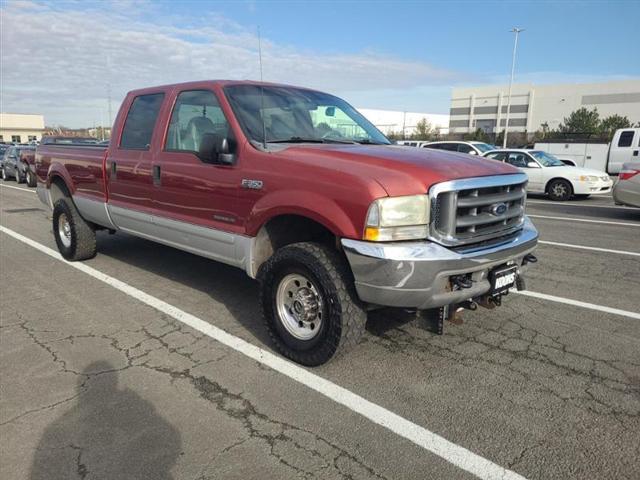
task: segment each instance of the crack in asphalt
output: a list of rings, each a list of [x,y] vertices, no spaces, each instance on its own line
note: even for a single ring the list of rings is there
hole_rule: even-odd
[[[217,382],[202,375],[196,376],[190,372],[194,369],[226,359],[227,354],[219,355],[212,359],[199,360],[194,357],[198,352],[207,348],[205,344],[194,350],[187,351],[204,338],[207,343],[213,341],[165,318],[162,333],[155,333],[146,324],[135,330],[121,329],[110,335],[86,334],[70,335],[50,341],[43,341],[37,336],[40,331],[30,326],[30,322],[19,317],[21,321],[10,324],[25,333],[32,342],[48,354],[61,373],[84,377],[75,395],[57,402],[23,412],[0,424],[5,425],[37,412],[53,408],[71,401],[85,393],[90,380],[100,375],[119,372],[132,368],[145,368],[164,375],[169,375],[171,384],[179,379],[188,381],[200,397],[213,406],[216,410],[239,423],[247,436],[228,445],[218,452],[209,453],[212,457],[197,478],[203,480],[217,477],[214,473],[207,477],[207,470],[220,457],[251,440],[263,443],[272,457],[281,465],[291,470],[294,476],[307,479],[335,477],[347,480],[364,477],[386,479],[352,453],[314,432],[271,417],[262,412],[240,393],[234,393]],[[68,363],[56,349],[55,345],[73,344],[85,339],[101,339],[124,356],[127,364],[123,367],[92,373],[81,373],[69,367]],[[179,370],[154,364],[148,356],[157,350],[177,355],[189,363],[189,367]],[[89,468],[82,460],[83,449],[75,445],[69,446],[77,452],[76,469],[79,478],[84,479],[89,475]],[[131,345],[125,346],[119,336],[125,338],[142,334],[142,339]],[[178,338],[166,339],[173,335],[184,341],[176,345]]]

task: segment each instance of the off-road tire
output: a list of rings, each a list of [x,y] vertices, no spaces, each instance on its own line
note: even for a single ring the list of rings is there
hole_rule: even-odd
[[[260,269],[258,276],[260,284],[260,301],[263,318],[271,338],[277,349],[286,357],[305,366],[319,366],[344,353],[358,344],[365,330],[366,312],[355,291],[352,274],[345,258],[337,252],[321,244],[305,242],[292,244],[277,250],[274,254]],[[312,280],[317,287],[322,300],[322,323],[316,336],[309,340],[299,340],[288,332],[280,319],[276,305],[276,295],[280,281],[287,275],[293,273],[301,274]]]
[[[53,231],[56,243],[60,253],[66,260],[73,261],[85,260],[94,257],[97,251],[96,242],[96,236],[94,228],[82,218],[70,198],[64,197],[55,202],[53,212]],[[70,246],[65,246],[60,236],[59,224],[60,218],[64,214],[68,220],[70,228]]]
[[[27,186],[32,187],[36,187],[37,182],[36,178],[32,171],[29,168],[26,173],[26,180]]]
[[[573,194],[573,190],[570,182],[566,180],[562,179],[558,179],[551,181],[547,188],[548,193],[550,198],[555,201],[566,201],[570,199]],[[561,186],[564,186],[563,192],[565,192],[561,194],[557,192],[559,191]]]

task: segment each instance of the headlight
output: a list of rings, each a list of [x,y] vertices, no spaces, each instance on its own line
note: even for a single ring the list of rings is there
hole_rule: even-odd
[[[394,241],[416,239],[422,239],[427,238],[429,218],[429,199],[427,195],[415,195],[413,196],[391,197],[379,199],[373,202],[369,208],[365,226],[364,239],[371,241]]]
[[[580,176],[579,179],[579,181],[586,181],[593,182],[598,181],[599,178],[596,176]]]

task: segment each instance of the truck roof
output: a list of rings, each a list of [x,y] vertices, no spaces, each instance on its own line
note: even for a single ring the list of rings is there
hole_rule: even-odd
[[[305,90],[314,91],[314,89],[286,84],[267,82],[263,82],[251,80],[235,80],[214,79],[210,80],[206,80],[186,82],[145,87],[140,89],[136,89],[129,92],[131,94],[137,95],[154,92],[171,90],[175,88],[180,89],[193,89],[213,86],[218,85],[222,87],[233,85],[267,86],[295,88]]]

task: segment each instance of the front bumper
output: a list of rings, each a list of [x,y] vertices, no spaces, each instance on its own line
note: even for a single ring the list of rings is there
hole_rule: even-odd
[[[523,258],[535,249],[539,233],[527,217],[523,228],[516,236],[503,243],[475,250],[456,251],[428,241],[412,242],[380,243],[342,239],[342,244],[355,278],[355,286],[359,297],[364,302],[376,305],[408,308],[429,309],[460,302],[483,295],[490,290],[489,272],[492,268],[508,263],[516,263],[520,275],[526,271],[527,266],[523,265]],[[452,289],[450,277],[470,273],[473,283],[471,287],[460,290]]]
[[[612,191],[613,184],[613,180],[608,180],[606,181],[600,180],[593,182],[584,182],[576,181],[573,183],[574,189],[574,194],[581,195],[587,195],[606,194]]]

